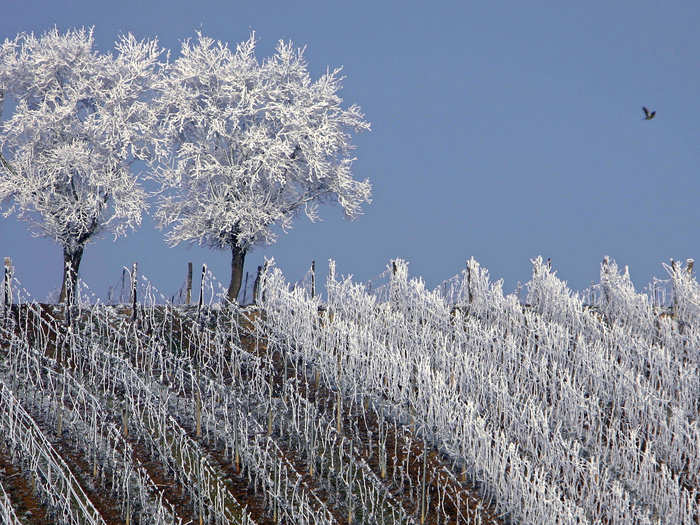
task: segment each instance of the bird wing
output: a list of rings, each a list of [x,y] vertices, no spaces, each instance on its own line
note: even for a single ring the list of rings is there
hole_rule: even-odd
[[[649,112],[647,108],[643,106],[642,108],[644,112],[647,117],[649,116]]]

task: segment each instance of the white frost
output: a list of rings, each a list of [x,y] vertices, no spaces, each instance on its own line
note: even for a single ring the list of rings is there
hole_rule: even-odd
[[[261,63],[256,60],[254,35],[231,51],[226,45],[199,34],[197,42],[184,41],[180,56],[173,62],[159,87],[158,108],[160,115],[159,139],[156,145],[158,163],[154,165],[154,176],[168,192],[160,201],[156,216],[161,226],[171,226],[167,239],[171,245],[191,242],[222,249],[237,246],[245,250],[254,245],[274,242],[273,224],[286,231],[297,214],[303,212],[312,220],[318,219],[316,204],[336,200],[349,218],[357,217],[364,202],[369,202],[371,188],[368,181],[360,182],[352,178],[350,132],[370,129],[357,105],[343,110],[338,93],[342,80],[339,69],[329,71],[314,82],[310,78],[302,50],[294,49],[291,43],[279,42],[275,55]]]
[[[33,234],[54,239],[69,253],[81,248],[101,231],[110,231],[116,238],[140,224],[142,213],[146,207],[146,195],[131,170],[132,161],[146,157],[154,115],[146,100],[157,74],[160,51],[155,40],[138,41],[131,35],[121,37],[115,47],[116,55],[98,53],[94,48],[93,32],[80,29],[61,34],[55,28],[38,38],[31,34],[20,34],[13,40],[6,40],[0,49],[0,103],[4,96],[13,97],[17,105],[10,119],[1,123],[0,144],[4,159],[0,189],[0,202],[10,203],[4,215],[17,211],[20,218],[29,221]]]

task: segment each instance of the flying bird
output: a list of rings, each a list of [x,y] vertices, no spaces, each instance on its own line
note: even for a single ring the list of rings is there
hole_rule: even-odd
[[[645,116],[644,120],[649,120],[653,119],[656,113],[656,111],[654,111],[650,112],[646,107],[641,108],[643,109]]]

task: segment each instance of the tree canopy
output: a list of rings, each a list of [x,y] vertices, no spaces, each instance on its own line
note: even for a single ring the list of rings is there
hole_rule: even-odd
[[[288,230],[293,219],[301,212],[316,221],[318,203],[337,201],[348,217],[353,218],[360,213],[362,203],[369,201],[371,188],[368,181],[357,181],[352,178],[350,132],[370,129],[358,106],[341,107],[339,69],[328,72],[315,81],[311,80],[301,49],[295,49],[291,43],[279,42],[274,56],[260,63],[256,60],[254,35],[231,51],[226,45],[199,34],[196,42],[184,41],[179,57],[172,63],[159,88],[158,101],[160,120],[157,177],[166,188],[174,189],[174,193],[162,199],[156,213],[161,225],[172,227],[166,238],[171,243],[192,242],[217,248],[239,247],[245,250],[256,244],[275,242],[273,224]]]
[[[287,232],[296,216],[304,213],[312,222],[318,219],[318,204],[336,202],[348,218],[356,218],[370,197],[371,183],[352,178],[352,133],[371,129],[357,105],[342,107],[340,69],[328,70],[315,81],[311,79],[302,50],[280,40],[273,56],[259,62],[255,56],[255,34],[232,49],[199,33],[196,41],[184,40],[180,55],[170,63],[158,62],[162,52],[155,39],[139,41],[130,34],[119,38],[113,55],[94,50],[93,30],[77,29],[61,34],[55,28],[40,37],[24,33],[0,45],[0,111],[4,100],[10,96],[15,104],[12,116],[0,128],[0,204],[8,204],[4,215],[14,213],[29,222],[33,234],[52,238],[63,247],[65,265],[77,272],[84,246],[104,230],[118,237],[140,224],[148,197],[132,167],[135,160],[146,160],[161,188],[156,214],[159,226],[169,228],[166,239],[172,246],[185,242],[232,250],[232,279],[228,298],[235,299],[246,252],[254,245],[274,243],[276,226]],[[67,281],[64,273],[63,301]]]
[[[115,45],[115,54],[103,54],[94,49],[93,30],[70,30],[63,34],[54,29],[39,37],[24,33],[4,42],[0,50],[0,92],[3,98],[13,97],[16,105],[10,118],[1,124],[0,145],[4,174],[0,181],[0,203],[9,203],[4,215],[16,212],[20,218],[28,221],[33,234],[53,239],[63,247],[65,262],[77,266],[84,246],[100,232],[109,231],[117,238],[140,224],[147,197],[131,168],[135,159],[146,158],[154,124],[154,115],[149,101],[150,91],[158,75],[158,58],[161,53],[156,40],[139,41],[131,35],[122,36]]]

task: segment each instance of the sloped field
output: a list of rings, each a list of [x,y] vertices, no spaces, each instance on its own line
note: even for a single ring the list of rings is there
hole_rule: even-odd
[[[585,306],[540,260],[535,260],[526,306],[508,295],[472,259],[450,294],[426,290],[420,280],[408,280],[405,263],[395,260],[388,284],[376,290],[330,275],[325,303],[302,289],[292,289],[274,266],[265,273],[258,307],[189,308],[145,303],[134,312],[124,307],[78,304],[67,320],[65,309],[24,301],[5,312],[0,339],[0,516],[6,523],[411,523],[696,523],[700,517],[700,437],[697,420],[700,410],[700,288],[690,272],[675,266],[670,270],[675,299],[672,309],[659,310],[610,264],[604,264],[597,303]]]

